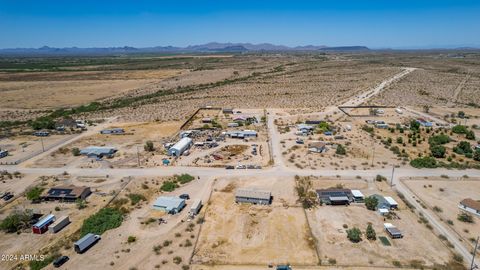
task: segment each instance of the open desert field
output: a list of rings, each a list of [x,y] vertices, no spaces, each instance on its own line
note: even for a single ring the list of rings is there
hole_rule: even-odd
[[[287,262],[300,265],[315,265],[318,261],[303,210],[294,200],[292,182],[278,179],[257,179],[247,182],[245,178],[238,181],[221,180],[214,186],[215,190],[212,195],[206,210],[205,219],[193,259],[193,264],[217,264],[266,265],[270,263],[278,264]],[[259,206],[244,204],[235,204],[234,199],[235,189],[242,186],[272,189],[273,205]],[[295,253],[290,252],[295,249]]]
[[[458,215],[463,212],[458,208],[459,204],[463,199],[470,198],[476,200],[480,200],[480,195],[478,191],[480,190],[480,180],[475,178],[462,178],[458,179],[432,178],[426,179],[417,178],[405,179],[404,182],[408,187],[414,193],[424,206],[434,213],[442,222],[456,233],[465,243],[473,248],[473,242],[480,233],[480,217],[473,215],[473,223],[463,222],[458,220]]]

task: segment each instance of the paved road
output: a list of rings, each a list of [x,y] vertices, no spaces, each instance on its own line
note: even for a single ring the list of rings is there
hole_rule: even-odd
[[[287,167],[282,157],[279,134],[274,124],[276,117],[273,110],[268,110],[269,114],[267,123],[271,149],[274,162],[272,167],[259,170],[228,170],[228,176],[260,176],[265,175],[279,177],[291,177],[295,175],[308,176],[306,175],[319,176],[353,178],[360,176],[363,178],[372,179],[378,174],[389,176],[391,175],[391,168],[372,170],[312,170]],[[217,177],[225,177],[227,173],[226,169],[218,168],[177,166],[173,167],[169,167],[114,169],[109,168],[93,169],[67,168],[28,168],[22,165],[18,166],[0,166],[0,170],[18,171],[29,174],[60,174],[66,171],[71,175],[94,176],[117,176],[121,177],[126,176],[169,176],[175,174],[188,173],[208,179],[213,179]],[[471,177],[480,177],[480,171],[474,170],[462,170],[462,171],[442,169],[424,169],[420,170],[412,168],[396,168],[394,178],[395,188],[404,194],[406,199],[421,212],[438,233],[445,235],[450,242],[455,246],[455,250],[464,257],[465,261],[469,261],[472,258],[468,251],[450,230],[446,229],[443,224],[436,219],[432,214],[422,208],[416,201],[413,195],[399,179],[410,176],[421,177],[438,177],[441,175],[447,175],[452,178],[467,175]],[[404,70],[379,84],[374,88],[362,94],[353,97],[342,105],[354,106],[360,105],[375,95],[383,91],[386,86],[408,74],[415,70],[415,68],[404,68]],[[318,114],[322,115],[334,112],[338,108],[334,107],[330,107],[326,110]],[[89,132],[96,132],[99,127]],[[87,133],[82,136],[84,136],[91,133]],[[205,189],[202,193],[205,195]]]

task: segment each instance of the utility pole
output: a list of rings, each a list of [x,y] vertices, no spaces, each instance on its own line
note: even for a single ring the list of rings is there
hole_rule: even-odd
[[[138,165],[140,168],[140,163],[139,150],[138,146],[139,148],[139,146],[138,145],[136,146],[137,150],[137,159]]]
[[[45,152],[43,140],[43,137],[40,137],[41,141],[42,148],[42,152]]]
[[[392,189],[393,186],[393,182],[394,176],[395,165],[392,165],[392,169],[391,180],[391,185],[390,183]]]
[[[480,236],[479,238],[478,236],[476,242],[475,247],[472,254],[472,259],[471,263],[470,270],[478,269],[478,266],[474,264],[475,257],[477,250]]]
[[[375,142],[373,138],[372,143],[372,160],[371,164],[373,168],[374,165],[375,149]]]

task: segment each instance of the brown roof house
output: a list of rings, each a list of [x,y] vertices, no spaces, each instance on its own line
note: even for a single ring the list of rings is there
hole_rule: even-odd
[[[480,217],[480,201],[477,201],[470,198],[468,198],[461,201],[458,207],[460,208],[460,209],[473,214],[479,217]]]
[[[87,197],[92,193],[90,187],[80,186],[81,187],[70,185],[72,186],[60,186],[49,189],[43,197],[44,200],[49,201],[57,200],[61,201],[70,202],[74,202],[78,199],[84,200]]]

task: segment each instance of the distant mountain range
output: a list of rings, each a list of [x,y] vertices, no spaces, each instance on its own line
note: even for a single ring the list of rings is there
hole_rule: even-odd
[[[206,44],[196,45],[192,45],[185,47],[162,46],[139,48],[126,46],[122,47],[104,47],[84,48],[72,47],[58,48],[45,46],[38,48],[16,48],[0,49],[0,55],[50,55],[106,55],[129,54],[169,53],[216,53],[228,52],[232,53],[255,52],[283,52],[296,51],[300,52],[313,51],[344,51],[348,52],[363,51],[371,50],[367,47],[363,46],[342,46],[338,47],[318,46],[312,45],[291,47],[282,45],[276,45],[268,43],[255,44],[247,43],[222,43],[212,42]]]

